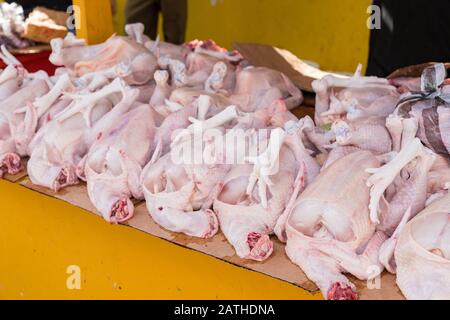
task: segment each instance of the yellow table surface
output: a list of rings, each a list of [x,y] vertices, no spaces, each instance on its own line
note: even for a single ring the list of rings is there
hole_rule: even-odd
[[[183,248],[135,230],[121,226],[109,225],[97,216],[60,201],[29,190],[16,184],[0,180],[1,210],[2,216],[0,224],[0,299],[321,299],[321,294],[313,295],[297,287],[275,279],[231,265],[203,254]],[[67,268],[72,265],[79,266],[81,271],[81,290],[69,290],[66,285],[67,277]]]

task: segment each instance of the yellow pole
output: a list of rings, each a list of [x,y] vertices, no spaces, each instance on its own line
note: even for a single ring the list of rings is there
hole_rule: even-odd
[[[110,0],[73,0],[75,19],[80,19],[76,23],[77,36],[80,38],[84,38],[90,44],[95,44],[103,42],[109,38],[113,33],[113,21]]]

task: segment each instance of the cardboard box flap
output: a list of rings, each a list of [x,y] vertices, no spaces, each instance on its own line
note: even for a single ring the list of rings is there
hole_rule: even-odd
[[[436,62],[429,62],[427,63],[405,67],[397,70],[387,77],[389,79],[393,79],[403,77],[421,77],[421,76],[423,72],[426,68],[436,64]],[[444,63],[446,69],[450,69],[450,65],[449,61]]]
[[[281,72],[291,79],[291,81],[301,89],[308,92],[314,92],[312,88],[312,82],[315,80],[331,74],[338,77],[344,77],[346,76],[322,71],[306,63],[287,50],[281,49],[271,46],[262,44],[240,43],[233,43],[234,49],[238,50],[245,59],[251,64],[255,66],[270,68]]]

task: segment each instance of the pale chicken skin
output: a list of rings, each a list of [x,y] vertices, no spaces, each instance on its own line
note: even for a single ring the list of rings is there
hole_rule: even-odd
[[[313,81],[312,85],[316,95],[316,111],[315,120],[317,125],[332,123],[337,120],[344,119],[352,120],[372,116],[381,116],[385,117],[394,112],[400,97],[396,87],[392,86],[387,79],[372,77],[365,77],[361,76],[362,66],[360,65],[352,78],[340,78],[330,75],[326,76],[321,79]]]
[[[392,151],[392,139],[388,130],[385,125],[385,119],[380,117],[365,117],[367,118],[360,119],[350,122],[351,121],[338,120],[333,124],[332,129],[335,134],[337,144],[340,146],[350,146],[365,150],[370,151],[377,155],[380,155],[388,153]]]
[[[201,158],[198,164],[192,159],[177,158],[177,149],[187,145],[190,151],[191,142],[195,145],[196,137],[192,135],[193,124],[179,133],[172,142],[171,152],[161,158],[155,163],[150,163],[144,170],[142,174],[142,182],[148,210],[153,219],[163,227],[168,230],[202,238],[208,238],[214,236],[219,229],[217,218],[210,208],[226,172],[231,168],[222,161],[213,161],[205,165]],[[229,107],[221,113],[211,118],[202,120],[198,119],[198,114],[196,121],[202,122],[204,130],[216,129],[218,134],[222,134],[220,130],[226,124],[237,118],[237,113],[235,107]],[[205,149],[214,148],[216,139],[206,143]],[[199,136],[203,141],[203,135]]]
[[[90,149],[85,161],[85,174],[89,196],[92,202],[102,214],[106,221],[114,223],[120,223],[130,219],[134,212],[134,206],[131,199],[142,199],[143,195],[140,183],[140,177],[142,169],[150,160],[156,147],[155,142],[156,127],[155,122],[155,113],[149,105],[142,105],[124,114],[116,123],[110,131]],[[137,99],[137,91],[129,93]]]
[[[431,205],[419,214],[416,218],[409,222],[401,233],[395,252],[395,258],[397,265],[397,284],[407,299],[414,300],[450,300],[450,251],[450,195],[447,196]]]
[[[49,91],[49,87],[45,80],[38,79],[31,82],[0,103],[0,179],[5,173],[16,174],[23,169],[21,165],[18,147],[20,148],[20,143],[22,135],[31,137],[35,130],[34,126],[37,121],[37,116],[21,111],[26,110],[28,104],[32,103],[35,99],[44,95]]]
[[[309,278],[317,284],[326,298],[331,299],[357,299],[354,285],[342,273],[349,272],[361,279],[368,279],[368,267],[372,265],[378,266],[378,248],[387,237],[375,233],[376,225],[370,219],[368,206],[369,198],[369,190],[365,183],[370,176],[365,169],[380,167],[380,162],[374,155],[366,151],[353,153],[337,161],[323,172],[300,196],[291,209],[287,219],[286,228],[287,243],[286,251],[291,260],[302,268]],[[346,256],[349,251],[354,253],[343,260],[339,258]]]
[[[120,112],[110,112],[114,104],[107,98],[116,93],[121,93],[125,89],[118,78],[114,83],[93,94],[88,94],[73,96],[74,103],[68,107],[55,118],[37,132],[30,144],[30,159],[27,166],[30,179],[34,184],[41,185],[56,191],[68,186],[77,184],[79,180],[76,174],[76,167],[80,161],[87,153],[90,147],[101,133],[109,128],[109,125],[113,123],[112,118],[120,116]],[[122,109],[118,107],[117,111]]]
[[[237,73],[236,78],[236,86],[230,98],[242,111],[249,112],[253,112],[261,108],[266,108],[278,100],[282,99],[289,110],[299,106],[303,100],[303,96],[300,90],[282,73],[267,68],[259,67],[248,67]]]
[[[249,164],[235,166],[228,174],[223,184],[223,188],[214,203],[214,210],[218,216],[222,230],[229,241],[234,247],[238,255],[242,258],[260,261],[264,261],[272,254],[273,244],[269,236],[277,231],[277,223],[292,197],[296,198],[305,186],[309,185],[319,173],[320,167],[316,161],[310,156],[309,152],[304,146],[301,140],[301,128],[295,121],[290,121],[285,124],[286,131],[279,129],[273,129],[266,150],[261,150],[261,154],[255,160],[253,165]],[[261,164],[266,162],[266,156],[269,161],[269,166]]]
[[[80,77],[89,73],[96,72],[108,69],[120,64],[126,69],[126,74],[123,78],[129,84],[143,84],[152,79],[153,75],[157,68],[157,58],[145,47],[130,38],[125,37],[113,36],[103,44],[88,46],[81,43],[68,43],[63,39],[55,39],[51,41],[52,53],[50,57],[50,61],[57,66],[63,66],[67,68],[72,72],[74,76]]]

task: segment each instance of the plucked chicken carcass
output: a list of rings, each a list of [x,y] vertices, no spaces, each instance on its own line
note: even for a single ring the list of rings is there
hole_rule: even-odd
[[[28,163],[28,173],[31,180],[34,184],[43,186],[57,191],[64,187],[79,183],[76,174],[76,167],[80,161],[86,154],[90,147],[103,132],[107,130],[117,116],[122,116],[119,112],[110,112],[114,104],[107,98],[114,94],[123,92],[125,88],[120,79],[116,79],[113,83],[94,93],[87,94],[71,95],[73,102],[46,125],[39,130],[30,144],[30,159]]]
[[[320,174],[316,180],[307,188],[303,192],[293,205],[288,208],[285,230],[287,243],[286,251],[290,259],[302,268],[308,277],[317,284],[326,298],[331,299],[353,299],[357,297],[354,287],[342,273],[346,271],[355,274],[364,279],[368,277],[367,268],[371,265],[378,265],[378,248],[385,241],[387,237],[375,233],[376,226],[370,219],[368,205],[370,197],[366,182],[370,175],[365,170],[369,168],[379,167],[380,162],[374,155],[367,151],[360,151],[351,154],[337,161]],[[349,251],[353,253],[354,259],[341,260],[335,256]],[[353,190],[359,190],[356,198]],[[330,252],[322,252],[326,247]]]
[[[138,98],[139,90],[133,89],[126,92],[122,104],[114,107],[114,113],[119,108],[123,108],[122,115],[114,119],[114,123],[110,125],[109,131],[103,132],[101,137],[95,142],[84,160],[84,175],[86,179],[89,197],[94,205],[108,222],[118,223],[126,221],[133,216],[134,208],[131,198],[139,199],[143,197],[140,182],[141,169],[149,162],[155,148],[156,116],[155,111],[148,105],[143,104],[137,108],[131,109],[133,103]]]
[[[64,110],[70,104],[71,100],[66,98],[61,98],[63,92],[69,92],[75,90],[73,84],[68,75],[62,75],[58,80],[47,94],[36,98],[35,100],[27,104],[20,112],[23,113],[24,120],[17,128],[15,140],[18,154],[23,157],[30,155],[29,145],[37,131],[53,119],[56,115]]]
[[[383,167],[381,161],[383,157],[377,158],[373,153],[366,151],[353,152],[329,165],[311,185],[300,196],[290,210],[286,223],[287,246],[286,251],[291,260],[300,266],[311,280],[317,283],[325,297],[329,299],[357,299],[355,288],[342,273],[347,272],[362,280],[369,279],[379,274],[385,265],[391,271],[396,270],[392,257],[398,236],[395,231],[405,221],[414,216],[425,207],[427,191],[427,175],[436,157],[424,148],[418,139],[414,140]],[[389,193],[385,193],[390,186],[395,189]],[[356,197],[353,190],[359,190]]]
[[[268,108],[272,106],[278,100],[283,100],[287,107],[291,109],[300,105],[303,100],[303,96],[300,90],[285,76],[281,73],[270,69],[262,68],[248,67],[242,70],[238,68],[235,72],[228,69],[222,62],[218,62],[213,68],[212,73],[206,82],[204,88],[198,87],[191,88],[187,87],[178,88],[173,91],[169,100],[180,104],[185,105],[200,95],[208,95],[222,108],[231,104],[236,105],[242,112],[253,112],[259,109]],[[236,77],[235,83],[230,77]]]
[[[49,90],[49,86],[45,80],[40,79],[36,79],[25,85],[8,98],[4,100],[0,103],[0,178],[6,173],[16,174],[22,170],[20,156],[18,153],[18,143],[19,147],[23,137],[34,133],[34,123],[38,120],[32,115],[23,111],[27,106],[37,98],[46,94]]]
[[[386,117],[394,111],[399,99],[399,94],[396,87],[392,86],[387,79],[372,77],[365,77],[361,76],[362,65],[360,65],[353,77],[345,79],[329,75],[319,80],[313,82],[313,88],[316,93],[316,113],[315,120],[317,125],[331,123],[341,118],[352,120],[369,116],[373,116]]]
[[[160,225],[169,230],[197,237],[211,237],[217,232],[218,224],[215,214],[210,210],[214,201],[221,190],[226,175],[233,166],[241,162],[248,153],[248,141],[251,137],[255,137],[255,130],[266,128],[273,125],[282,124],[290,118],[284,104],[276,104],[269,108],[250,114],[238,113],[235,106],[230,106],[219,112],[213,108],[213,101],[207,96],[200,96],[197,103],[192,104],[197,107],[197,119],[192,119],[193,124],[176,136],[172,144],[171,154],[167,154],[156,163],[148,165],[144,171],[142,177],[148,210],[152,216]],[[189,149],[199,145],[201,149]],[[178,156],[178,151],[186,152]],[[209,154],[206,160],[202,157]],[[202,130],[198,133],[199,125]],[[184,155],[188,156],[187,160]]]
[[[395,252],[395,258],[397,265],[397,283],[403,293],[407,299],[418,300],[450,300],[450,251],[450,195],[449,195],[431,205],[424,210],[414,219],[407,224],[401,232]]]
[[[177,155],[177,145],[182,149],[186,145],[188,153],[192,146],[191,142],[195,140],[194,133],[194,124],[178,134],[172,144],[172,152],[168,153],[153,164],[149,164],[142,173],[142,182],[148,211],[155,221],[163,227],[171,231],[184,233],[191,236],[209,238],[216,234],[218,230],[218,220],[210,208],[214,199],[217,187],[228,169],[226,165],[213,163],[206,165],[201,158],[198,163],[193,158],[185,159],[189,154],[181,154],[179,159]],[[209,119],[198,119],[197,125],[200,125],[202,130],[217,129],[238,117],[235,107],[230,107],[221,113]],[[203,150],[193,149],[193,157],[203,156]],[[200,134],[199,139],[201,144],[204,136]],[[215,139],[211,143],[214,147]]]
[[[4,102],[8,107],[3,108],[3,121],[9,121],[9,130],[5,131],[2,139],[10,140],[9,147],[9,151],[6,155],[2,151],[2,158],[19,165],[19,157],[23,157],[29,155],[28,147],[37,130],[46,124],[53,117],[70,104],[69,99],[59,99],[63,91],[70,91],[74,89],[73,85],[67,74],[57,77],[50,78],[45,72],[29,73],[3,46],[1,57],[9,67],[4,71],[8,74],[1,74],[9,77],[10,81],[14,82],[14,93],[7,98]],[[10,170],[7,171],[16,173],[23,168],[12,168],[9,164]],[[56,84],[51,81],[56,79]]]
[[[248,67],[236,73],[236,86],[230,99],[244,112],[253,112],[256,110],[270,106],[277,100],[283,99],[288,109],[292,109],[300,105],[303,101],[303,96],[301,92],[292,82],[292,81],[283,74],[274,70],[262,67]]]
[[[113,112],[122,107],[129,111],[116,118],[114,124],[109,125],[109,131],[104,132],[91,148],[89,152],[77,167],[77,173],[80,178],[87,181],[89,195],[91,200],[107,221],[117,223],[123,222],[133,217],[134,207],[131,199],[143,199],[143,192],[140,178],[143,167],[149,163],[151,165],[169,151],[172,133],[189,125],[189,117],[194,116],[195,106],[188,107],[174,112],[164,117],[149,105],[143,104],[136,106],[134,102],[138,96],[137,88],[125,91],[126,102],[114,107]]]
[[[274,233],[278,219],[288,205],[291,197],[295,199],[300,191],[313,180],[319,172],[320,168],[303,145],[300,136],[300,129],[295,122],[287,122],[286,126],[287,132],[280,128],[272,130],[269,141],[266,147],[259,150],[259,154],[252,160],[253,164],[244,164],[235,166],[229,173],[224,181],[222,189],[214,204],[214,209],[219,219],[221,228],[229,242],[233,245],[238,255],[242,258],[262,261],[268,258],[272,252],[273,246],[269,236]]]
[[[78,39],[73,39],[73,35],[68,35],[66,39],[55,39],[51,41],[52,53],[50,57],[50,61],[57,66],[63,66],[72,72],[74,76],[80,77],[89,73],[113,69],[119,66],[125,70],[120,71],[123,73],[122,78],[130,85],[135,84],[137,85],[144,84],[151,80],[157,68],[157,59],[147,48],[130,38],[126,37],[113,36],[103,44],[88,46]]]

